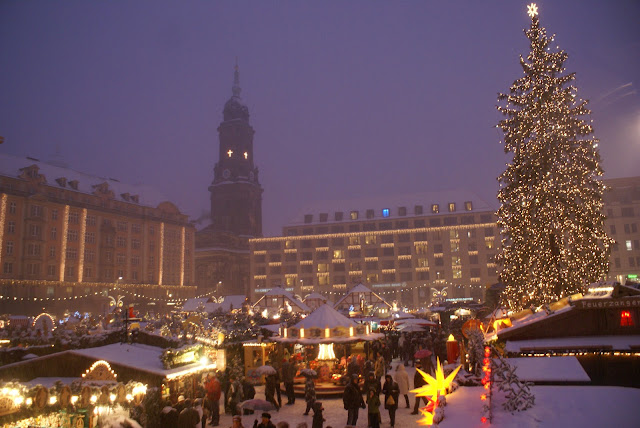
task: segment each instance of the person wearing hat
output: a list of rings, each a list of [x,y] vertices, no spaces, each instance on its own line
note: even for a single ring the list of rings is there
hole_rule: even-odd
[[[261,418],[262,416],[262,420],[260,424],[257,424],[257,419],[254,423],[254,426],[258,428],[276,428],[276,427],[271,421],[271,417],[270,413],[266,412],[263,412]]]
[[[200,418],[199,414],[195,408],[193,407],[193,403],[191,399],[187,399],[185,402],[185,408],[179,413],[177,428],[195,428],[196,424],[200,424]]]
[[[243,424],[242,423],[242,419],[240,415],[234,415],[232,419],[232,424],[231,428],[244,428]]]

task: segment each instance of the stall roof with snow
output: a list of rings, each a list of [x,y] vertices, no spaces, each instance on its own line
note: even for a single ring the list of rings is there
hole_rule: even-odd
[[[253,305],[254,311],[262,311],[266,309],[269,312],[275,312],[286,307],[288,304],[293,312],[303,312],[307,313],[310,312],[310,308],[290,292],[280,287],[274,287],[268,291]]]
[[[376,293],[371,290],[361,283],[351,288],[341,299],[340,299],[335,303],[334,308],[343,312],[350,312],[361,313],[367,315],[372,315],[366,311],[366,307],[371,307],[373,313],[377,309],[383,309],[386,313],[393,307]]]

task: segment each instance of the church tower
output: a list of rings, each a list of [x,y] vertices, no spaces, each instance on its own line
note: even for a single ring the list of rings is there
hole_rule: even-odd
[[[254,131],[249,122],[249,110],[240,97],[241,89],[239,85],[239,71],[236,63],[231,98],[224,104],[223,119],[218,128],[219,138],[219,159],[214,168],[214,179],[209,188],[211,204],[212,229],[217,232],[229,232],[237,236],[258,237],[262,236],[262,194],[263,190],[258,180],[258,168],[254,165],[253,150],[253,139]]]

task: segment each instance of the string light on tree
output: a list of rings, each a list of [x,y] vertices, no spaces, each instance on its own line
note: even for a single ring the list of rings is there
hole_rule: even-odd
[[[526,57],[520,56],[520,62],[524,75],[512,84],[508,93],[500,94],[498,110],[506,117],[497,124],[504,134],[504,151],[514,157],[500,176],[498,223],[503,239],[497,262],[501,266],[500,279],[507,286],[503,294],[504,304],[514,311],[552,302],[573,294],[583,292],[587,284],[601,280],[607,272],[611,240],[604,231],[602,170],[597,146],[598,140],[592,136],[593,130],[586,101],[577,99],[577,89],[573,85],[575,74],[566,72],[564,64],[568,57],[565,51],[552,49],[553,36],[548,36],[545,29],[540,26],[537,6],[531,3],[527,9],[532,23],[525,33],[532,48]]]

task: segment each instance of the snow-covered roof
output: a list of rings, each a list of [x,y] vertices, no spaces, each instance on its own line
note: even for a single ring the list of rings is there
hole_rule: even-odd
[[[266,292],[254,305],[255,306],[261,307],[260,303],[267,297],[282,297],[294,304],[304,312],[310,312],[311,310],[309,307],[290,292],[280,287],[274,287]]]
[[[295,325],[294,328],[303,328],[307,329],[316,327],[317,328],[352,327],[355,327],[357,324],[331,307],[330,305],[326,304],[320,306],[310,314]]]
[[[383,303],[389,307],[391,307],[391,305],[387,303],[384,299],[361,283],[353,287],[341,298],[335,303],[334,307],[337,308],[350,296],[353,294],[362,293],[372,293],[373,296],[379,300],[376,301]],[[368,302],[371,303],[373,302]]]
[[[314,215],[311,224],[319,224],[319,214],[324,213],[328,214],[326,223],[336,223],[334,212],[343,212],[343,219],[337,222],[349,221],[349,215],[351,211],[359,211],[358,221],[364,220],[366,211],[370,209],[374,210],[374,219],[389,218],[398,218],[431,215],[454,214],[477,212],[495,211],[496,207],[481,199],[478,195],[471,191],[462,189],[409,194],[397,194],[355,199],[312,202],[302,208],[289,222],[286,226],[293,226],[305,224],[305,215]],[[456,212],[448,212],[449,203],[455,203]],[[400,207],[406,207],[406,216],[398,216]],[[422,214],[415,213],[415,205],[424,207]],[[439,213],[432,213],[431,208],[435,204],[439,205]],[[465,202],[471,202],[471,211],[465,211]],[[383,209],[389,209],[389,216],[383,217]]]
[[[607,336],[590,336],[570,337],[550,338],[521,340],[515,341],[507,340],[505,348],[505,352],[518,353],[526,351],[565,350],[594,349],[596,348],[609,349],[613,351],[628,351],[632,348],[640,347],[640,336],[636,335],[611,335]]]
[[[168,377],[180,373],[201,365],[199,362],[170,369],[165,369],[160,358],[164,350],[163,348],[140,344],[129,344],[116,343],[99,347],[71,350],[69,352],[98,360],[105,360],[110,363],[128,367],[158,375]]]
[[[112,178],[95,176],[68,168],[47,163],[34,158],[21,157],[0,153],[0,175],[10,177],[17,178],[21,173],[20,169],[34,165],[38,167],[38,173],[45,176],[47,185],[54,187],[63,187],[55,181],[60,178],[65,178],[67,183],[64,188],[70,191],[87,194],[93,194],[95,186],[106,182],[114,194],[116,200],[124,202],[133,203],[129,200],[124,199],[122,195],[126,194],[138,197],[137,205],[156,207],[161,203],[169,200],[157,190],[147,185],[136,185],[124,183]],[[77,181],[77,190],[73,189],[67,184],[72,181]]]
[[[588,382],[592,381],[575,356],[564,356],[562,357],[534,358],[535,357],[515,358],[509,358],[505,359],[510,365],[516,367],[518,377],[521,381],[534,382]]]
[[[201,305],[204,306],[210,301],[209,297],[204,297],[200,298],[191,298],[186,300],[182,307],[182,311],[186,312],[190,312],[197,311]]]

